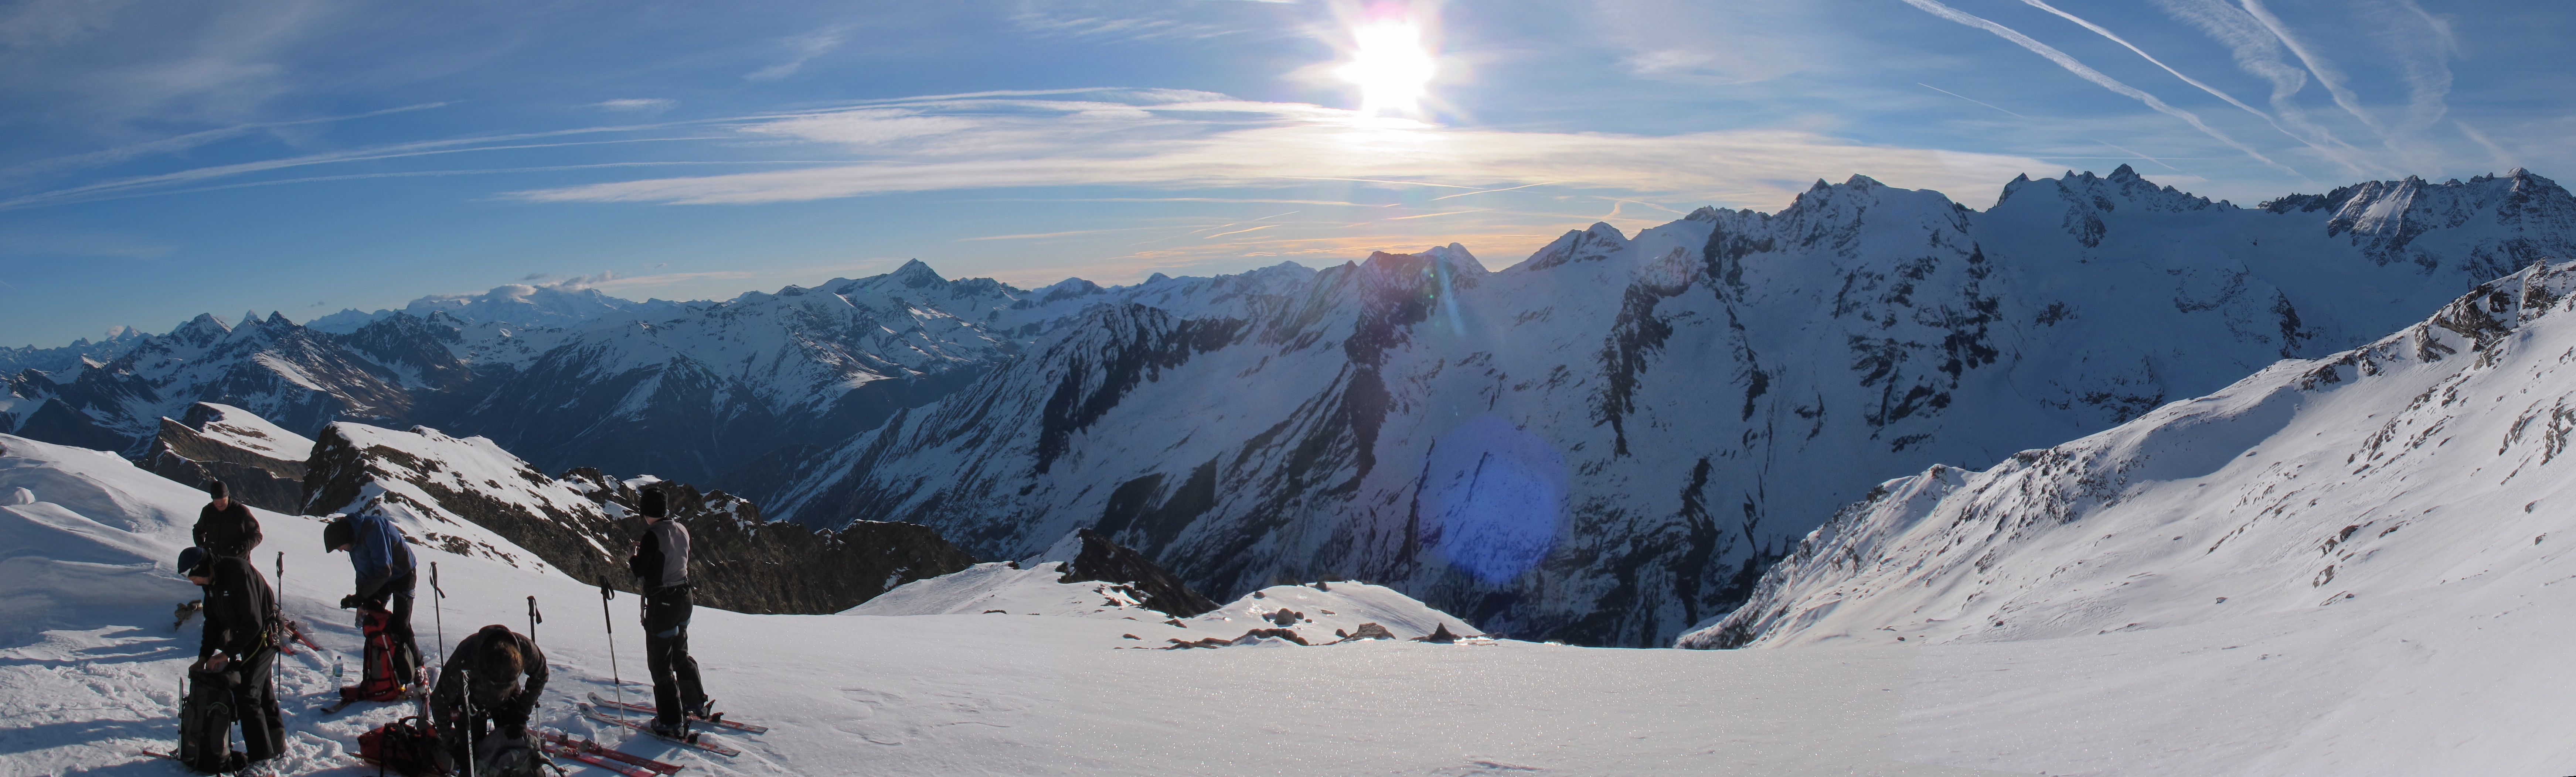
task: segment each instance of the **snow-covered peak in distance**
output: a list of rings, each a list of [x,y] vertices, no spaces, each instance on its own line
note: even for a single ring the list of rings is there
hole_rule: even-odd
[[[418,318],[428,318],[434,313],[443,314],[465,325],[489,322],[536,328],[564,328],[605,316],[618,315],[647,319],[669,315],[679,309],[681,304],[657,299],[636,302],[613,297],[593,288],[569,288],[558,285],[507,284],[479,294],[428,295],[414,300],[399,311]],[[397,313],[393,310],[379,310],[369,313],[348,309],[314,319],[305,325],[320,331],[345,334]]]

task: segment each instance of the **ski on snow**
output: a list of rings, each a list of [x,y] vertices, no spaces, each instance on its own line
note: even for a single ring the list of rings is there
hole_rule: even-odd
[[[693,732],[685,739],[666,737],[651,731],[650,727],[642,722],[614,717],[588,704],[579,704],[583,714],[592,720],[617,725],[667,741],[730,757],[740,756],[740,751],[735,749],[703,740],[699,734]]]
[[[538,734],[550,753],[559,753],[625,773],[633,777],[645,777],[656,774],[663,775],[677,774],[684,767],[605,747],[597,742],[575,738],[563,733],[542,729]],[[620,762],[616,765],[601,764],[596,759],[608,759]]]
[[[689,717],[694,722],[717,726],[749,734],[762,734],[768,731],[767,727],[754,724],[728,720],[721,713],[715,718]],[[589,695],[590,701],[596,706],[646,714],[657,714],[657,706],[636,702],[622,702],[604,698],[592,691]]]
[[[632,777],[663,777],[662,773],[581,751],[567,749],[551,743],[540,743],[540,751],[550,756],[567,758]]]

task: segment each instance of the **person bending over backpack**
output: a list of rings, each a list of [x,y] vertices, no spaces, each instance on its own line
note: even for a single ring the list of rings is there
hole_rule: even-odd
[[[645,598],[643,624],[647,639],[646,652],[656,700],[656,716],[651,726],[655,734],[673,738],[686,738],[689,717],[704,717],[711,713],[700,679],[698,666],[687,650],[687,631],[693,608],[688,577],[690,536],[686,528],[667,515],[665,496],[659,486],[644,488],[639,500],[640,512],[650,521],[629,561],[631,571],[640,581]]]
[[[239,556],[208,556],[185,574],[206,591],[204,637],[199,661],[190,666],[191,692],[183,704],[181,760],[204,772],[237,771],[249,763],[273,758],[283,752],[285,731],[273,686],[273,673],[281,628],[274,591],[251,563]],[[247,754],[230,751],[230,728],[238,720]]]
[[[373,638],[366,643],[359,697],[383,700],[416,683],[423,662],[412,627],[412,616],[417,578],[415,557],[398,529],[381,514],[363,513],[330,521],[323,530],[326,552],[348,551],[356,575],[355,592],[339,601],[342,608],[362,610],[362,625],[371,620],[381,621],[381,631],[390,638],[391,651],[383,651]]]
[[[432,695],[432,722],[444,740],[451,773],[464,774],[463,766],[470,758],[477,777],[517,777],[541,774],[545,762],[528,736],[527,725],[538,704],[549,675],[544,655],[532,640],[495,623],[461,640],[443,667]]]

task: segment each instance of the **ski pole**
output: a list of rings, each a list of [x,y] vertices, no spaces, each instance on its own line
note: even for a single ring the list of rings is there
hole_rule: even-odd
[[[283,551],[276,553],[275,563],[277,580],[274,602],[277,620],[276,629],[280,631],[289,631],[293,628],[286,623],[282,610],[286,597],[286,590],[283,584],[285,576],[283,561]],[[292,655],[291,637],[284,634],[271,634],[279,645],[281,655]]]
[[[474,777],[476,759],[479,742],[473,699],[472,673],[470,669],[462,669],[460,674],[463,684],[463,720],[453,721],[458,724],[458,731],[467,744],[467,754],[465,758],[465,777]]]
[[[537,604],[535,596],[527,595],[528,611],[531,625],[529,635],[530,642],[534,642],[537,638],[537,625],[543,622]]]
[[[613,618],[608,602],[614,597],[614,591],[603,583],[600,587],[602,598],[604,626],[608,635],[609,650],[612,660],[612,680],[619,703],[618,717],[623,721],[626,712],[622,696],[622,678],[619,677],[616,656],[614,649]]]
[[[443,611],[442,607],[444,594],[439,585],[439,579],[436,562],[431,562],[434,616],[437,620],[439,656],[442,667],[445,662],[444,652],[445,648],[443,633]]]

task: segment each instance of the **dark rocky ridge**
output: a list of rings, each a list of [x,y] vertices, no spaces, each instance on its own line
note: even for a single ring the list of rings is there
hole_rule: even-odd
[[[632,593],[638,589],[625,563],[645,525],[634,507],[640,494],[634,486],[592,468],[577,468],[550,479],[522,462],[511,483],[465,488],[417,473],[437,473],[448,465],[385,445],[361,446],[334,424],[318,439],[303,482],[302,513],[358,513],[398,503],[426,516],[434,511],[401,492],[369,485],[401,480],[429,496],[435,507],[496,533],[579,581]],[[721,491],[703,492],[686,483],[662,483],[671,513],[691,530],[693,582],[698,605],[759,614],[828,614],[851,608],[903,582],[955,572],[975,561],[927,527],[912,524],[864,522],[834,530],[765,521],[754,503]],[[580,498],[563,507],[502,497],[504,489],[538,489]],[[473,552],[471,542],[431,531],[419,541],[455,552]]]
[[[257,452],[202,434],[204,427],[217,416],[208,405],[199,403],[182,420],[161,419],[161,430],[139,466],[187,486],[200,487],[210,479],[226,482],[231,498],[253,507],[288,514],[301,514],[304,505],[303,480],[306,474],[306,461],[283,459]]]
[[[692,578],[697,603],[740,612],[764,614],[826,614],[844,611],[906,582],[952,573],[976,562],[925,525],[860,521],[838,530],[820,530],[793,523],[765,521],[754,503],[720,491],[702,493],[689,484],[661,483],[670,513],[689,529],[692,546]],[[560,480],[574,483],[604,508],[615,504],[618,515],[635,516],[639,489],[586,466],[566,472]],[[620,523],[635,525],[624,540],[641,533],[641,517],[627,517]],[[630,581],[614,588],[632,590]],[[611,542],[612,550],[629,547]]]

